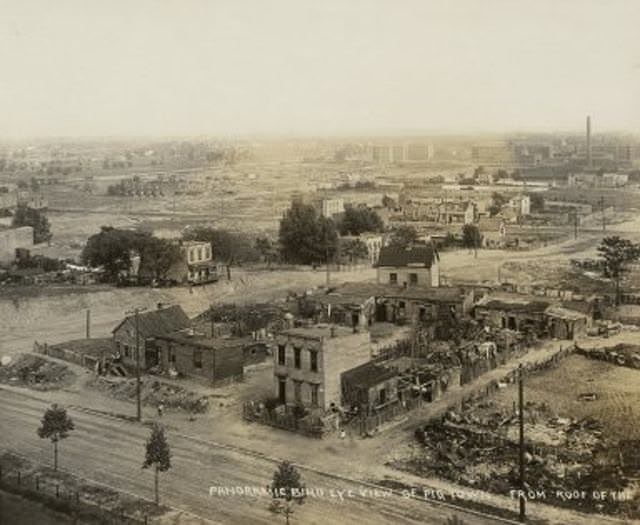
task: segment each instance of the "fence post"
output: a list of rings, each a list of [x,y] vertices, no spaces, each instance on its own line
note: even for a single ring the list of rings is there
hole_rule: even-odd
[[[59,484],[56,484],[56,498],[59,498]]]
[[[145,513],[144,520],[144,525],[148,525],[148,517]]]
[[[35,479],[36,491],[39,491],[39,476],[36,476]]]
[[[20,485],[21,483],[21,471],[18,471],[17,476],[17,484]]]

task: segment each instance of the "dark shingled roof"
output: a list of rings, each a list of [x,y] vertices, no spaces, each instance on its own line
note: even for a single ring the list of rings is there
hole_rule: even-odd
[[[431,244],[430,244],[425,246],[414,246],[410,248],[401,248],[390,246],[386,246],[381,248],[378,261],[377,266],[382,266],[401,267],[411,265],[420,265],[429,268],[433,265],[434,261],[439,260],[439,254]]]
[[[139,326],[140,336],[142,339],[166,335],[190,327],[190,321],[183,309],[178,305],[151,311],[139,313]],[[127,317],[113,329],[114,333],[130,320],[133,327],[135,324],[135,316],[131,315]]]
[[[372,363],[365,363],[365,364],[349,370],[342,374],[344,380],[355,386],[368,389],[380,383],[397,375],[395,370],[386,368]]]

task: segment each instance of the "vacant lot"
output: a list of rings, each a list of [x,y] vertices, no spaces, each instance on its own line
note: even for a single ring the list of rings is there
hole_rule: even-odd
[[[555,413],[565,417],[572,417],[578,419],[592,417],[603,424],[603,437],[605,441],[617,441],[623,439],[640,439],[640,371],[586,358],[578,355],[568,357],[559,367],[526,379],[525,385],[525,400],[530,402],[544,403]],[[501,391],[493,398],[496,403],[504,408],[510,408],[517,397],[516,387],[510,387]],[[595,400],[591,401],[580,400],[580,394],[595,394]]]

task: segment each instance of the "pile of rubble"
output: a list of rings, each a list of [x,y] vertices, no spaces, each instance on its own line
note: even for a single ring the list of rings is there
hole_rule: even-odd
[[[525,409],[525,453],[527,486],[544,492],[549,503],[614,514],[628,511],[629,503],[612,498],[594,499],[590,495],[606,486],[608,491],[620,491],[627,487],[629,480],[620,471],[616,448],[603,443],[602,427],[596,420],[589,418],[576,421],[555,416],[545,404],[528,403]],[[519,486],[519,416],[517,412],[497,409],[491,401],[484,401],[461,413],[450,410],[441,421],[429,423],[416,429],[415,436],[421,452],[397,463],[397,467],[425,477],[432,476],[441,477],[463,485],[505,495]],[[583,500],[567,500],[560,496],[576,490],[585,491],[588,497]],[[633,504],[639,517],[638,499]]]
[[[66,365],[55,362],[33,354],[20,354],[10,357],[5,355],[0,366],[0,383],[18,386],[25,386],[37,390],[50,390],[59,389],[70,385],[75,381],[76,375]]]
[[[144,405],[156,407],[162,405],[167,409],[175,409],[195,414],[207,412],[209,405],[209,401],[207,397],[188,390],[183,387],[155,380],[141,379],[141,400]],[[128,379],[101,377],[96,377],[89,385],[104,392],[115,399],[126,401],[136,401],[136,378]]]
[[[578,353],[590,358],[609,362],[617,365],[631,368],[640,369],[640,346],[621,343],[612,347],[608,347],[587,349],[576,347]]]

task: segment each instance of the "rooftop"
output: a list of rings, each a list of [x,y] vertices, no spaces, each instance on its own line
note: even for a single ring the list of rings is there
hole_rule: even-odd
[[[305,327],[298,327],[285,330],[281,332],[282,335],[319,340],[323,338],[342,337],[354,335],[353,329],[342,326],[318,324],[313,326]],[[332,336],[332,330],[333,328],[333,335]]]
[[[386,266],[399,267],[413,265],[419,265],[429,268],[440,258],[437,251],[431,244],[420,246],[414,246],[410,248],[401,248],[390,246],[386,246],[381,248],[378,261],[377,266]]]
[[[367,363],[342,373],[343,379],[360,387],[367,389],[377,385],[382,382],[398,375],[397,371],[371,363]]]
[[[538,296],[524,295],[502,292],[497,292],[486,296],[476,303],[476,306],[497,310],[518,311],[525,311],[535,313],[543,313],[554,301],[547,299],[543,300]]]
[[[183,309],[178,305],[168,307],[150,311],[142,312],[138,313],[138,320],[140,336],[144,338],[153,337],[158,337],[164,335],[168,335],[174,332],[190,327],[190,321]],[[114,328],[114,333],[129,321],[135,324],[135,315],[129,315]]]
[[[200,333],[190,334],[188,329],[169,334],[158,336],[157,339],[174,342],[190,346],[195,346],[207,349],[217,349],[226,348],[243,347],[251,343],[255,342],[252,337],[220,337],[212,338]]]

